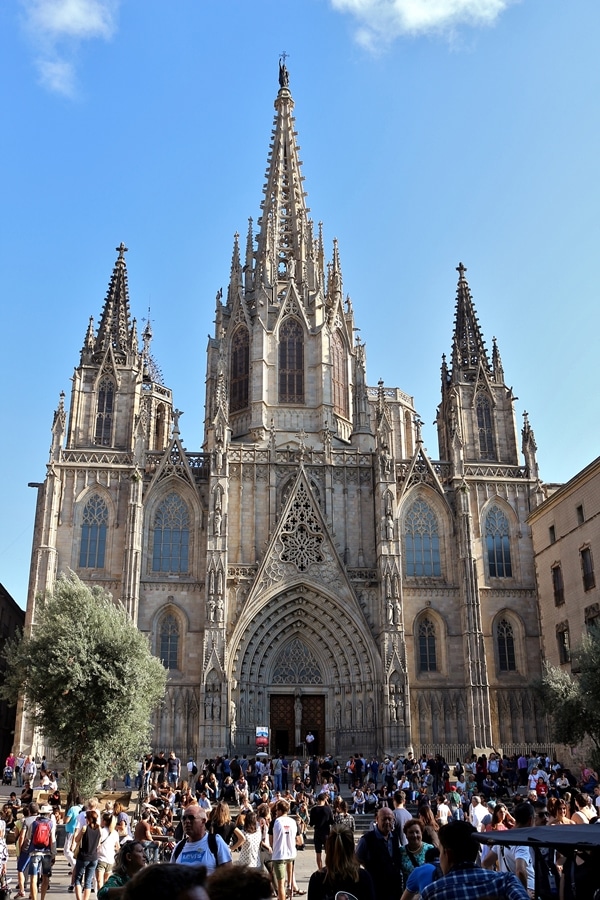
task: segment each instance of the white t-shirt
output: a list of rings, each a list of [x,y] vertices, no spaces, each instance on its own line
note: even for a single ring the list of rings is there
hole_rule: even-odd
[[[440,825],[446,825],[451,814],[450,807],[445,803],[440,803],[437,808],[437,815],[440,821]]]
[[[273,832],[272,857],[273,861],[295,859],[296,855],[296,846],[295,842],[297,831],[297,826],[295,820],[289,816],[284,815],[276,818],[273,824]]]
[[[116,831],[110,832],[108,828],[102,827],[98,851],[98,859],[99,861],[114,865],[116,853],[120,850],[120,842],[119,837]]]
[[[527,846],[522,846],[494,845],[492,849],[497,854],[500,871],[509,872],[516,875],[516,860],[521,859],[525,860],[527,875],[527,891],[535,891],[535,872],[531,857],[530,848]]]
[[[207,832],[201,840],[193,842],[186,841],[177,857],[175,859],[176,847],[170,862],[175,862],[179,864],[191,866],[204,865],[210,875],[217,867],[217,862],[213,854],[210,849],[208,840],[209,836]],[[220,836],[216,834],[218,864],[222,865],[231,861],[231,854],[226,844]]]
[[[475,805],[471,804],[469,811],[469,819],[472,825],[480,832],[483,830],[482,820],[488,813],[487,807],[480,803]]]

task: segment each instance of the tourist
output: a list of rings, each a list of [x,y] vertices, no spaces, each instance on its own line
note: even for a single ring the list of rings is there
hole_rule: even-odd
[[[125,886],[134,875],[146,866],[147,862],[143,843],[133,840],[127,840],[121,847],[115,861],[114,869],[98,893],[98,900],[114,900],[123,896],[125,890]]]
[[[274,813],[276,817],[273,823],[272,838],[272,865],[273,877],[276,887],[278,900],[285,900],[286,892],[286,880],[292,886],[294,875],[293,871],[296,854],[296,842],[297,826],[295,820],[289,816],[290,805],[284,800],[278,800],[274,806]]]
[[[334,825],[327,838],[325,846],[325,866],[312,874],[308,885],[308,900],[327,900],[340,892],[345,892],[360,900],[375,900],[373,880],[367,871],[361,867],[354,851],[354,840],[352,832],[343,826]]]
[[[185,837],[174,847],[171,862],[189,866],[205,866],[209,874],[221,865],[231,865],[231,852],[219,834],[212,834],[207,831],[207,818],[206,811],[197,805],[191,805],[186,808],[182,818]]]
[[[423,838],[424,826],[419,818],[412,818],[404,827],[404,832],[407,839],[406,845],[401,848],[400,862],[405,882],[413,869],[421,865],[425,862],[425,855],[428,849],[434,846],[432,843],[425,842]]]
[[[356,848],[356,856],[361,864],[371,876],[374,885],[376,900],[399,900],[403,890],[404,880],[402,869],[402,848],[400,834],[393,811],[388,808],[381,808],[377,811],[374,827],[362,836]]]
[[[74,887],[76,900],[88,900],[93,887],[98,860],[98,853],[101,833],[99,822],[99,815],[97,809],[88,809],[85,814],[85,825],[78,830],[75,838],[73,854],[76,858],[74,881]]]

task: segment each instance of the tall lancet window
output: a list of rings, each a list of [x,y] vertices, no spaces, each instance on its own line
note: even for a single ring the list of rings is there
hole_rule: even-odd
[[[98,389],[98,394],[94,443],[103,446],[112,446],[112,436],[114,405],[114,383],[110,378],[104,377],[100,382]]]
[[[476,410],[480,455],[482,459],[488,459],[492,460],[496,459],[494,444],[492,420],[490,399],[484,394],[479,392],[476,399]]]
[[[348,377],[346,354],[345,355],[343,340],[338,330],[332,336],[331,348],[332,352],[333,403],[335,413],[349,419]]]
[[[108,508],[104,499],[97,494],[93,494],[86,503],[83,511],[79,560],[79,567],[101,569],[105,564],[105,553],[108,522]]]
[[[172,492],[160,504],[155,514],[153,532],[153,548],[152,571],[157,572],[186,574],[189,569],[189,515],[187,506],[178,494]]]
[[[242,325],[234,333],[231,345],[230,395],[230,411],[235,412],[247,408],[249,404],[249,336],[248,329]]]
[[[160,626],[159,643],[160,641],[159,653],[161,661],[165,668],[175,670],[179,668],[178,660],[179,648],[179,628],[177,620],[173,613],[167,613],[162,620]]]
[[[436,636],[436,630],[433,621],[426,617],[420,620],[418,631],[418,642],[419,672],[437,671]]]
[[[405,520],[405,560],[407,576],[414,576],[421,577],[441,575],[439,531],[437,517],[428,504],[422,500],[416,500],[407,512]]]
[[[492,506],[487,515],[485,522],[485,537],[487,550],[489,573],[490,577],[497,578],[512,577],[509,522],[505,514],[498,506]]]
[[[301,325],[296,319],[288,317],[283,322],[279,330],[279,403],[304,403],[304,349],[303,330]]]
[[[503,618],[497,625],[497,637],[498,657],[499,667],[500,671],[516,671],[515,643],[513,626],[507,619]]]

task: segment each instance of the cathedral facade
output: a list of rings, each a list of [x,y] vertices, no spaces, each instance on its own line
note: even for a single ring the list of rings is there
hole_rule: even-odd
[[[228,292],[217,296],[215,333],[208,342],[204,442],[199,453],[184,449],[177,407],[152,358],[150,326],[140,337],[130,312],[124,244],[120,247],[97,328],[91,319],[74,375],[68,412],[62,395],[54,416],[50,460],[45,481],[39,487],[26,627],[34,621],[36,603],[67,568],[121,600],[169,671],[167,699],[155,723],[154,746],[184,754],[253,753],[257,726],[270,728],[271,750],[293,753],[311,730],[318,753],[441,751],[448,756],[477,747],[505,747],[545,739],[545,723],[526,684],[540,671],[540,640],[529,513],[543,499],[533,434],[526,418],[519,438],[511,389],[506,386],[498,347],[486,350],[463,265],[459,265],[451,357],[443,360],[438,418],[439,461],[426,453],[412,396],[395,387],[367,384],[365,346],[356,336],[354,307],[344,294],[337,242],[327,262],[321,226],[316,230],[306,207],[287,72],[282,66],[261,213],[256,225],[250,220],[245,246],[235,235]],[[26,717],[19,718],[16,743],[30,745]]]

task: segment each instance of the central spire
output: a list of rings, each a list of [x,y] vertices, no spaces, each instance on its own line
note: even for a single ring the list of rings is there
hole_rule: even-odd
[[[306,260],[313,255],[313,241],[303,189],[303,180],[293,116],[294,103],[289,87],[289,75],[284,59],[279,60],[279,80],[280,88],[274,104],[276,111],[268,160],[264,190],[265,197],[261,205],[260,230],[257,237],[258,246],[256,256],[258,281],[265,286],[278,288],[291,281],[302,282],[304,278],[304,267]]]

